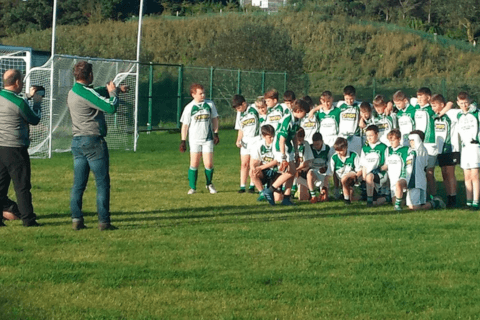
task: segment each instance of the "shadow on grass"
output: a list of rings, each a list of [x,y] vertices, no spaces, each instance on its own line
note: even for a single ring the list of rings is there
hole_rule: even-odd
[[[409,210],[398,211],[394,211],[392,206],[383,206],[375,208],[367,208],[364,203],[355,204],[345,207],[338,202],[323,203],[317,206],[306,202],[301,202],[293,207],[287,207],[279,205],[275,206],[267,206],[260,204],[254,204],[247,206],[211,206],[191,208],[183,208],[137,212],[112,212],[112,221],[122,223],[122,226],[133,226],[145,228],[153,228],[157,225],[142,225],[141,222],[158,221],[161,227],[170,226],[176,226],[182,224],[217,224],[232,223],[267,222],[287,220],[293,220],[357,216],[402,214],[409,213]],[[69,218],[69,215],[54,213],[49,215],[42,215],[41,219]],[[66,223],[60,222],[45,223],[51,225],[63,225]],[[96,216],[95,212],[86,212],[84,216]],[[138,222],[131,224],[125,224],[122,222]],[[145,215],[139,218],[138,215]]]

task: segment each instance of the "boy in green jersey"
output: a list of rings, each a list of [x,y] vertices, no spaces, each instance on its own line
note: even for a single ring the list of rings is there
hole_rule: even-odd
[[[361,151],[362,145],[362,140],[360,136],[360,130],[358,124],[359,124],[360,112],[359,107],[361,102],[355,101],[356,95],[356,89],[352,86],[346,86],[343,92],[344,100],[338,102],[336,107],[340,109],[340,119],[339,126],[338,135],[347,139],[349,143],[349,149],[358,153]]]
[[[328,172],[333,175],[337,176],[337,179],[341,182],[343,190],[345,204],[349,205],[354,198],[353,194],[354,190],[353,188],[355,184],[362,176],[362,171],[360,165],[360,158],[357,153],[348,150],[348,142],[346,138],[338,137],[333,146],[335,153],[330,157]]]
[[[272,185],[272,186],[264,191],[265,198],[268,200],[271,205],[276,205],[272,194],[285,183],[284,198],[281,205],[295,205],[291,200],[291,189],[296,172],[295,165],[295,160],[298,156],[296,133],[299,127],[299,119],[303,118],[309,110],[308,104],[302,100],[296,100],[293,105],[291,115],[285,115],[279,123],[276,131],[275,144],[276,159],[280,164],[279,170],[282,174]]]
[[[480,113],[475,103],[472,102],[467,92],[460,92],[457,97],[457,103],[462,111],[458,115],[458,134],[462,148],[461,155],[461,166],[464,171],[464,177],[465,181],[467,206],[473,210],[479,210],[480,190],[480,180],[479,176],[480,164],[480,124]]]
[[[296,161],[296,177],[294,181],[294,185],[292,187],[292,193],[295,193],[298,188],[299,200],[308,200],[309,198],[308,188],[306,178],[307,180],[307,173],[309,172],[313,158],[311,147],[309,143],[305,138],[305,132],[303,128],[299,128],[296,135],[298,147],[298,155],[299,153],[298,161]]]
[[[259,191],[260,197],[256,200],[261,201],[265,200],[264,195],[264,186],[269,187],[280,175],[277,170],[278,162],[275,160],[273,148],[273,142],[275,134],[274,128],[270,125],[264,125],[261,129],[262,140],[256,144],[253,147],[250,159],[250,176],[252,181]],[[281,193],[275,193],[274,197],[276,201],[281,200]]]
[[[232,106],[237,112],[235,128],[238,132],[236,145],[240,150],[241,163],[240,174],[240,188],[238,193],[246,193],[246,183],[248,178],[250,157],[252,147],[261,139],[260,134],[260,130],[259,115],[257,110],[254,105],[248,105],[243,96],[239,95],[235,95],[232,99]],[[249,193],[254,193],[254,184],[251,182],[249,189]]]
[[[318,132],[313,135],[313,142],[311,146],[312,160],[310,167],[306,175],[306,179],[310,195],[310,202],[315,203],[319,201],[328,201],[328,177],[332,174],[328,171],[328,167],[330,156],[330,147],[323,143],[323,136]],[[316,194],[316,189],[319,189],[319,198]]]
[[[283,112],[284,114],[291,113],[293,103],[296,99],[296,96],[294,92],[290,90],[286,90],[283,96],[283,101],[284,101],[281,105],[283,109]]]
[[[366,135],[367,143],[362,147],[361,158],[362,176],[366,183],[367,191],[367,206],[379,205],[385,203],[385,197],[378,197],[378,192],[381,187],[385,185],[388,179],[388,176],[385,170],[382,170],[382,166],[385,164],[385,160],[388,155],[387,145],[379,141],[378,134],[379,130],[376,125],[370,125],[366,130]]]
[[[267,110],[267,106],[265,102],[265,100],[263,96],[259,96],[255,102],[255,106],[258,112],[259,116],[259,120],[260,126],[262,126],[266,124]]]
[[[387,170],[390,183],[390,187],[395,210],[402,210],[401,205],[404,191],[407,187],[406,178],[406,161],[408,154],[409,148],[402,145],[402,136],[399,129],[393,129],[388,133],[387,138],[389,139],[390,145],[388,148],[388,154],[386,160],[386,162],[382,168],[382,170]]]
[[[310,144],[312,144],[313,140],[312,139],[313,135],[319,130],[319,123],[318,118],[314,116],[310,118],[308,113],[302,120],[301,118],[300,126],[304,129],[305,133],[305,140]],[[310,110],[314,108],[315,108],[315,106],[312,100],[309,96],[305,96],[301,99],[305,101],[309,104]]]
[[[319,100],[320,104],[316,107],[310,110],[308,116],[311,120],[311,118],[316,117],[318,124],[319,129],[318,130],[322,135],[325,144],[332,147],[336,140],[338,136],[338,132],[340,119],[340,112],[341,110],[335,107],[333,101],[333,94],[329,91],[324,91],[321,95]]]
[[[276,130],[279,123],[283,116],[284,116],[285,112],[284,108],[278,102],[278,90],[272,89],[265,93],[264,97],[267,108],[267,114],[265,124],[271,124]]]
[[[190,88],[190,93],[193,99],[190,103],[185,106],[180,121],[182,122],[181,133],[181,143],[179,149],[183,154],[187,149],[186,143],[187,135],[189,140],[190,156],[190,167],[188,171],[188,176],[190,189],[188,192],[189,195],[196,193],[196,186],[198,175],[198,167],[203,155],[203,162],[205,167],[206,187],[211,194],[216,194],[217,192],[212,182],[214,169],[213,158],[213,149],[219,142],[218,129],[219,131],[218,120],[218,115],[214,102],[209,100],[205,100],[205,94],[204,87],[199,84],[192,84]]]
[[[379,129],[379,140],[388,146],[391,145],[387,137],[389,132],[393,129],[397,127],[397,120],[396,115],[392,112],[389,116],[385,112],[387,105],[387,103],[383,95],[378,95],[373,99],[373,104],[375,111],[375,113],[372,119],[372,123],[376,125]]]
[[[409,139],[408,137],[411,131],[415,130],[415,113],[416,107],[411,105],[406,94],[401,91],[396,91],[393,96],[393,100],[394,106],[397,110],[396,116],[399,129],[402,135],[402,145],[409,147]]]
[[[428,159],[426,172],[427,186],[427,190],[432,198],[436,196],[436,180],[434,174],[434,169],[438,153],[437,145],[435,139],[435,124],[434,120],[436,115],[430,104],[430,99],[432,94],[430,88],[422,87],[417,92],[417,102],[414,120],[415,124],[415,130],[418,130],[424,133],[425,137],[423,144],[428,154]]]
[[[431,102],[432,107],[437,116],[435,119],[435,132],[438,154],[438,164],[441,169],[444,184],[447,195],[447,207],[450,208],[456,207],[456,196],[457,182],[455,174],[455,165],[459,163],[460,157],[458,142],[458,135],[456,130],[456,126],[458,117],[459,109],[452,109],[443,115],[441,114],[446,105],[446,100],[441,94],[432,95]]]

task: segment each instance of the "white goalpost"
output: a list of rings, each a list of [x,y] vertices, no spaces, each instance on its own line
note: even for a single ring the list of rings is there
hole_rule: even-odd
[[[71,120],[67,105],[67,96],[75,81],[73,77],[73,66],[80,60],[85,60],[93,64],[94,76],[94,86],[103,86],[112,79],[116,85],[128,85],[131,89],[128,93],[119,95],[120,104],[115,115],[106,115],[108,131],[106,139],[110,149],[136,150],[138,137],[138,101],[140,73],[140,51],[143,9],[143,0],[140,0],[136,61],[73,56],[56,54],[55,50],[56,34],[56,16],[57,0],[54,0],[52,31],[51,58],[41,67],[31,67],[32,56],[30,50],[4,50],[0,46],[0,69],[1,73],[9,69],[20,69],[25,75],[25,92],[28,92],[31,85],[40,85],[46,88],[46,93],[42,103],[42,120],[38,125],[30,127],[31,144],[28,152],[32,157],[45,158],[50,158],[53,152],[69,152],[72,137]]]

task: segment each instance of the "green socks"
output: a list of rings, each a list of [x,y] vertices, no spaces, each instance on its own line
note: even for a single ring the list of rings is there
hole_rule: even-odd
[[[198,175],[198,171],[197,168],[192,168],[191,166],[188,171],[188,176],[189,184],[190,188],[195,190],[196,188],[197,179]]]
[[[212,180],[213,176],[214,168],[210,168],[212,169],[205,169],[206,184],[207,186],[211,184],[212,184]]]

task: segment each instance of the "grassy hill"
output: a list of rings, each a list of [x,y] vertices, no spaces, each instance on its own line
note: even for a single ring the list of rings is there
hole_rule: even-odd
[[[271,15],[257,14],[229,14],[188,18],[151,17],[144,20],[142,47],[142,59],[148,61],[229,68],[287,70],[291,80],[290,87],[297,91],[307,92],[316,97],[326,88],[338,95],[346,84],[355,84],[366,98],[370,98],[375,80],[376,92],[390,93],[394,89],[413,89],[423,85],[430,85],[434,91],[446,93],[451,100],[459,89],[468,90],[475,95],[480,90],[471,84],[480,82],[480,62],[478,51],[463,44],[440,37],[435,38],[431,35],[386,24],[376,24],[307,13],[286,13]],[[82,27],[74,26],[60,26],[57,31],[57,53],[111,58],[134,59],[135,55],[137,24],[134,20],[124,23],[111,21]],[[2,39],[3,44],[29,46],[44,50],[49,50],[51,31],[46,30]]]

